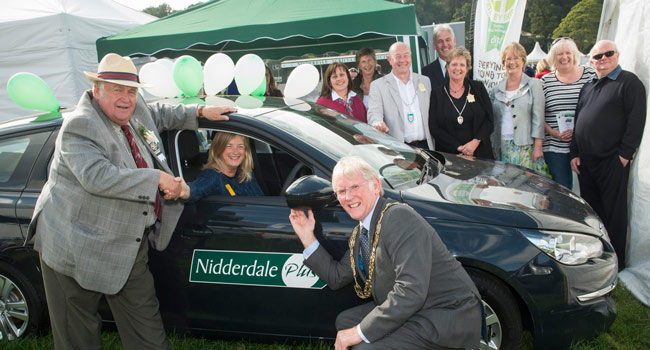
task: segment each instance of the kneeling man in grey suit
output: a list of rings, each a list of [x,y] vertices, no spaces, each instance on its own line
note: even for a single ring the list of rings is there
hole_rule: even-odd
[[[333,170],[332,185],[341,205],[351,218],[359,221],[349,240],[350,249],[340,261],[335,261],[314,237],[315,220],[312,211],[291,210],[290,221],[304,247],[305,263],[334,290],[353,282],[359,298],[372,298],[368,303],[343,311],[336,319],[337,335],[335,349],[441,349],[478,348],[481,335],[481,303],[478,291],[461,265],[449,252],[431,225],[410,207],[384,198],[380,179],[374,169],[358,156],[341,158]]]
[[[58,134],[48,179],[37,201],[26,242],[35,237],[34,247],[39,253],[55,349],[101,349],[101,319],[97,308],[103,295],[110,306],[124,349],[166,349],[167,345],[151,273],[148,268],[148,246],[162,251],[168,244],[183,208],[179,199],[184,181],[173,176],[167,164],[159,132],[169,129],[197,129],[197,116],[213,120],[228,120],[224,113],[236,111],[229,107],[147,105],[138,92],[138,87],[147,86],[139,81],[136,69],[130,58],[108,53],[99,64],[97,73],[86,72],[86,76],[94,83],[92,90],[84,92],[75,110],[66,117]]]

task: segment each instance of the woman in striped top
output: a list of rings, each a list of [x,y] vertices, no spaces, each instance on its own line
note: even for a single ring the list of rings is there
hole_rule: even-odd
[[[543,143],[544,158],[548,166],[552,179],[571,190],[573,178],[570,167],[569,146],[573,132],[573,120],[580,91],[583,85],[592,79],[595,74],[593,68],[579,66],[580,52],[572,39],[565,37],[554,40],[548,55],[548,61],[552,66],[552,72],[542,76],[542,85],[545,98],[545,137]]]

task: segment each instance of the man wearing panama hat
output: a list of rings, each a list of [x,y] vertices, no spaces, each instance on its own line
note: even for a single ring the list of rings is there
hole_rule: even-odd
[[[109,304],[125,349],[163,349],[167,348],[152,277],[147,265],[148,245],[158,250],[166,248],[184,206],[178,199],[184,180],[171,175],[158,132],[170,129],[196,129],[198,116],[213,120],[228,120],[224,114],[236,111],[231,107],[146,104],[137,89],[148,85],[140,82],[135,68],[130,58],[108,53],[99,64],[97,73],[85,72],[88,79],[94,83],[91,90],[84,92],[75,110],[66,117],[58,134],[48,180],[38,199],[26,241],[34,237],[34,247],[39,252],[55,347],[59,349],[101,349],[101,319],[98,313],[99,300],[104,295]]]

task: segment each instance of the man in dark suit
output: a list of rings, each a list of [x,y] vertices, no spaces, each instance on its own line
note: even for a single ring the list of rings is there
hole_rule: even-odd
[[[314,237],[315,220],[311,209],[306,216],[303,211],[291,209],[290,220],[305,249],[305,263],[334,290],[354,282],[357,294],[362,298],[372,298],[368,303],[343,311],[336,319],[337,335],[335,349],[423,349],[478,348],[481,334],[481,303],[477,289],[459,262],[454,259],[430,224],[409,206],[383,198],[381,182],[375,170],[359,157],[350,156],[340,159],[333,171],[333,187],[341,205],[351,218],[359,221],[350,238],[350,248],[340,261],[335,261]]]
[[[446,60],[449,53],[456,47],[456,41],[454,33],[451,27],[447,24],[439,24],[435,26],[433,34],[433,44],[438,55],[438,58],[428,65],[424,67],[422,73],[430,79],[432,90],[443,85],[446,77]]]
[[[197,129],[197,116],[213,120],[228,120],[224,114],[235,110],[227,107],[147,105],[138,92],[138,87],[148,86],[139,82],[136,68],[128,57],[108,53],[99,64],[97,73],[84,72],[93,83],[93,90],[85,91],[74,111],[66,116],[57,138],[48,180],[38,198],[26,242],[35,237],[34,247],[39,253],[55,349],[101,349],[101,319],[97,310],[101,298],[105,297],[110,306],[124,349],[166,349],[167,345],[151,274],[147,265],[149,245],[159,250],[166,249],[183,208],[183,202],[178,200],[184,181],[171,175],[158,132],[169,129]]]

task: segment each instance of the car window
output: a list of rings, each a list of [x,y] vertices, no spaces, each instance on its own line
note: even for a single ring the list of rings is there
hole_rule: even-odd
[[[254,166],[253,173],[265,196],[280,196],[284,190],[297,178],[314,173],[312,167],[302,162],[282,148],[264,140],[242,133],[237,133],[249,139]],[[212,129],[199,129],[198,131],[184,130],[177,135],[176,142],[176,149],[178,150],[181,176],[188,182],[192,181],[198,176],[207,160],[210,147],[214,136],[220,130]]]
[[[0,140],[0,187],[5,188],[23,188],[28,178],[33,164],[44,143],[48,136],[49,132],[44,132],[35,134],[17,136],[2,140]]]
[[[272,125],[284,130],[336,160],[347,155],[357,155],[365,160],[394,188],[409,186],[414,186],[421,176],[424,165],[425,159],[412,148],[392,137],[378,132],[368,124],[359,122],[341,115],[334,111],[318,105],[312,105],[313,109],[306,113],[299,113],[289,110],[279,110],[264,114],[256,117]]]
[[[0,142],[0,183],[4,183],[8,182],[15,170],[20,160],[28,146],[30,141],[29,137],[22,137],[17,139]]]

